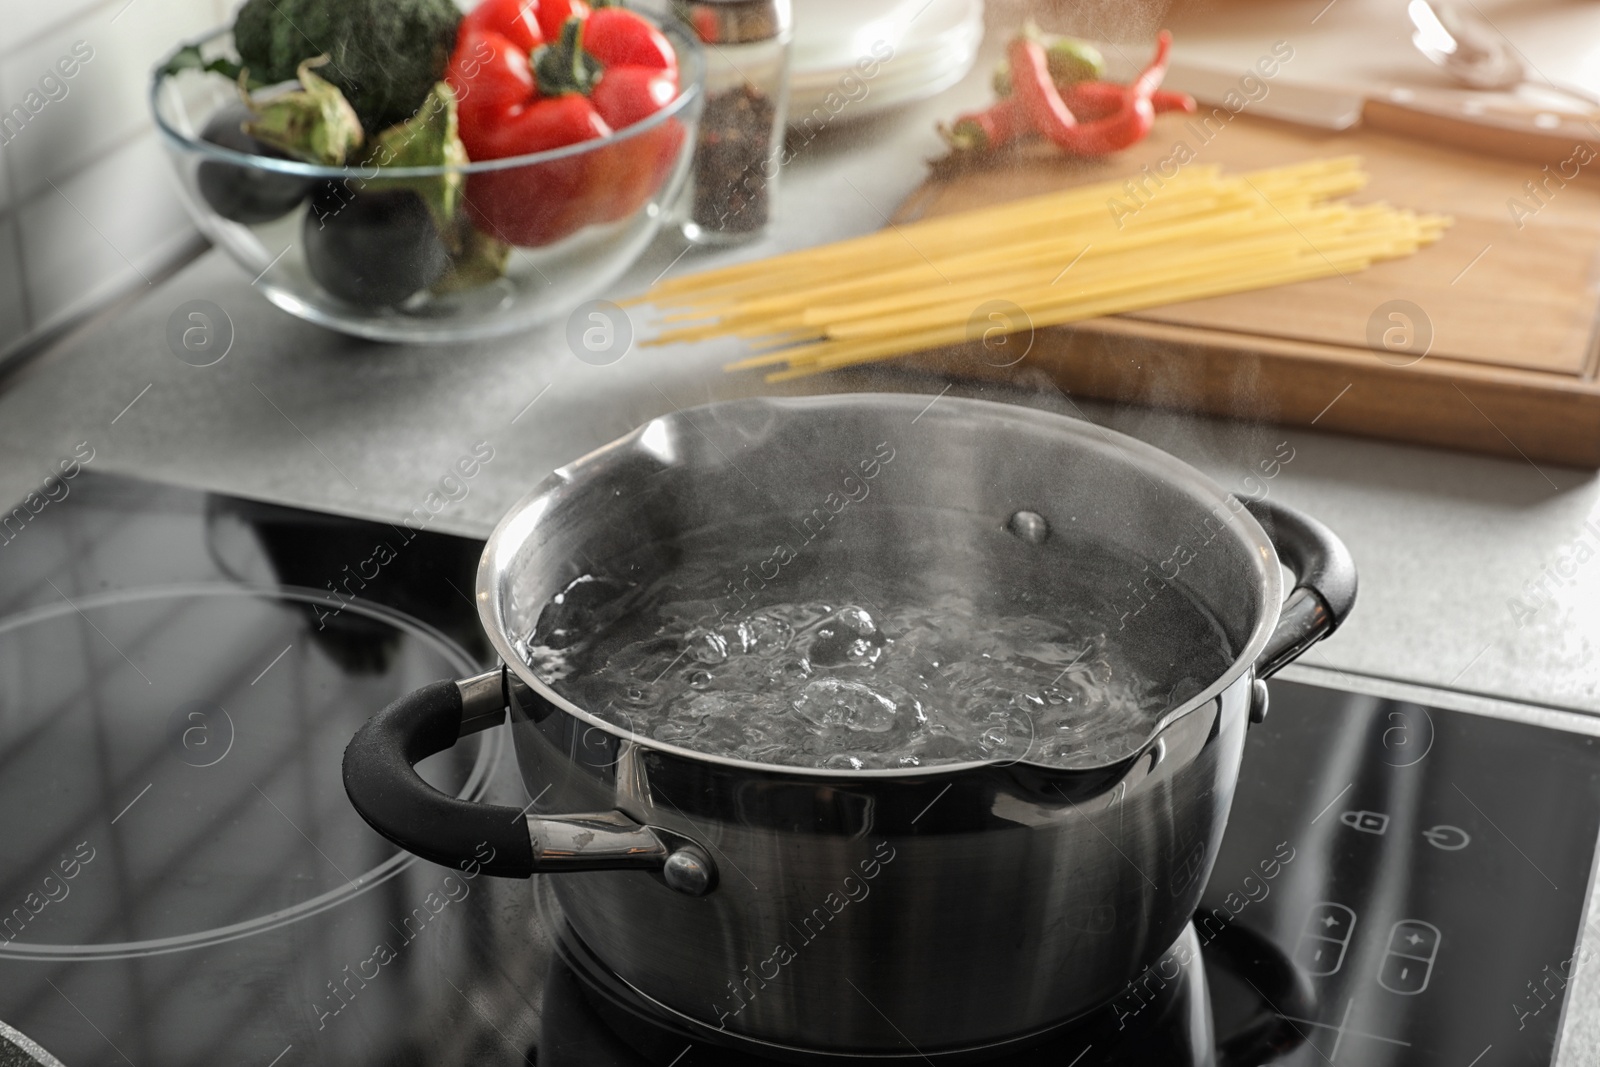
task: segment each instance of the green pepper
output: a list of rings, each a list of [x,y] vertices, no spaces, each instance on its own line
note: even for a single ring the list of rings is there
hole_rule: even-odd
[[[1104,77],[1106,67],[1104,59],[1098,48],[1090,42],[1067,36],[1043,34],[1030,24],[1024,28],[1023,34],[1039,41],[1045,50],[1047,67],[1052,80],[1061,89],[1080,82],[1099,80]],[[1011,65],[1003,59],[996,68],[993,77],[993,86],[998,96],[1005,97],[1012,93]]]

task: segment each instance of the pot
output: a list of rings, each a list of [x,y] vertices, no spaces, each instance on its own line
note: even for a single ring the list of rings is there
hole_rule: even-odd
[[[386,838],[437,863],[516,878],[546,873],[574,937],[647,1004],[707,1036],[766,1050],[918,1056],[1020,1042],[1111,1001],[1176,943],[1198,902],[1224,830],[1249,724],[1266,713],[1266,678],[1339,625],[1355,600],[1355,567],[1345,547],[1322,525],[1266,498],[1243,502],[1168,453],[1086,422],[988,401],[887,394],[721,402],[661,417],[551,475],[504,517],[485,547],[476,588],[482,623],[504,665],[474,679],[433,683],[381,710],[349,744],[344,782],[355,808]],[[974,589],[1005,579],[975,546],[1004,528],[1039,548],[1038,586],[1069,559],[1048,550],[1067,530],[1149,562],[1129,567],[1124,625],[1138,625],[1140,606],[1173,585],[1212,614],[1237,656],[1228,668],[1162,716],[1135,750],[1111,760],[1042,764],[1026,754],[923,767],[851,771],[757,764],[680,748],[618,726],[568,701],[534,674],[518,650],[546,602],[599,562],[694,531],[766,515],[788,519],[798,537],[823,515],[862,573],[928,567]],[[465,734],[504,722],[507,713],[531,807],[525,811],[456,800],[425,785],[412,766]],[[1297,579],[1286,598],[1280,561]]]

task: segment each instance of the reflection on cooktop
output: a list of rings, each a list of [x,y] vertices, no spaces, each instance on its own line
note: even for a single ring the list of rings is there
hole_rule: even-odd
[[[0,900],[20,899],[25,906],[0,919],[0,957],[51,959],[119,958],[211,945],[268,931],[372,890],[409,861],[349,817],[337,760],[330,760],[372,707],[403,693],[406,679],[470,670],[471,660],[428,628],[375,606],[349,605],[366,621],[393,666],[350,673],[308,636],[302,608],[322,601],[313,594],[263,594],[224,586],[193,584],[82,595],[0,620],[0,775],[7,796],[50,798],[50,804],[0,806],[0,871]],[[453,792],[481,789],[487,760],[433,768],[434,783]]]
[[[4,1023],[0,1023],[0,1067],[62,1067],[60,1061],[25,1035]]]
[[[488,654],[470,601],[479,544],[457,538],[86,473],[0,548],[0,1013],[0,1061],[173,1067],[337,1065],[701,1065],[758,1062],[642,1014],[627,990],[595,966],[533,884],[472,877],[399,854],[351,811],[338,774],[344,744],[367,714],[425,682],[476,672]],[[1078,1026],[999,1062],[1010,1064],[1452,1065],[1550,1064],[1600,825],[1600,752],[1592,736],[1300,684],[1273,682],[1271,715],[1251,732],[1229,829],[1181,965],[1156,970]],[[531,802],[493,729],[427,761],[420,768],[438,787],[521,808]],[[939,1058],[907,1048],[907,1063]]]

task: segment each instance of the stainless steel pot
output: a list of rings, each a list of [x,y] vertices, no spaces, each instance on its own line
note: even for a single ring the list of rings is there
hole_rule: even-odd
[[[788,1048],[892,1055],[978,1048],[1048,1029],[1107,1002],[1172,946],[1197,905],[1225,826],[1249,722],[1266,713],[1265,678],[1336,627],[1355,600],[1355,569],[1344,546],[1323,526],[1273,502],[1242,502],[1169,454],[1091,424],[1013,406],[964,399],[869,394],[719,403],[662,417],[551,475],[502,520],[482,556],[477,593],[482,622],[506,666],[473,679],[435,683],[382,710],[348,746],[345,787],[359,812],[387,838],[435,862],[517,878],[546,872],[581,944],[647,1001],[707,1032]],[[754,514],[788,518],[799,536],[827,517],[825,536],[847,539],[857,567],[940,567],[974,588],[1001,578],[964,544],[967,533],[1008,527],[1027,540],[1049,543],[1053,530],[1114,544],[1149,564],[1129,572],[1126,625],[1138,625],[1140,606],[1175,584],[1212,612],[1239,654],[1227,671],[1161,719],[1137,753],[1108,765],[1042,766],[1022,757],[908,769],[845,772],[753,764],[681,749],[620,728],[572,704],[538,679],[517,652],[544,604],[577,576],[630,550]],[[467,733],[502,722],[508,708],[530,811],[457,801],[425,785],[411,765]],[[1280,560],[1298,579],[1285,599]]]

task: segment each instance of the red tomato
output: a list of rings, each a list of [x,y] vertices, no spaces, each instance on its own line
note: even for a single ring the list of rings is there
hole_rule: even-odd
[[[676,72],[675,54],[668,39],[648,21],[635,13],[618,7],[604,7],[593,12],[584,24],[582,47],[605,67],[637,67]]]
[[[582,0],[525,0],[533,10],[546,41],[553,42],[559,38],[562,27],[569,18],[576,17],[582,19],[590,18],[590,7]]]
[[[492,32],[505,37],[526,54],[544,42],[545,38],[535,14],[539,0],[484,0],[464,16],[458,34],[458,43],[467,33]]]
[[[511,107],[528,102],[537,93],[527,54],[506,37],[492,32],[474,31],[459,34],[456,49],[447,67],[445,79],[456,94],[460,119],[460,135],[470,158],[492,158],[473,146],[479,135],[493,125],[492,116]]]

